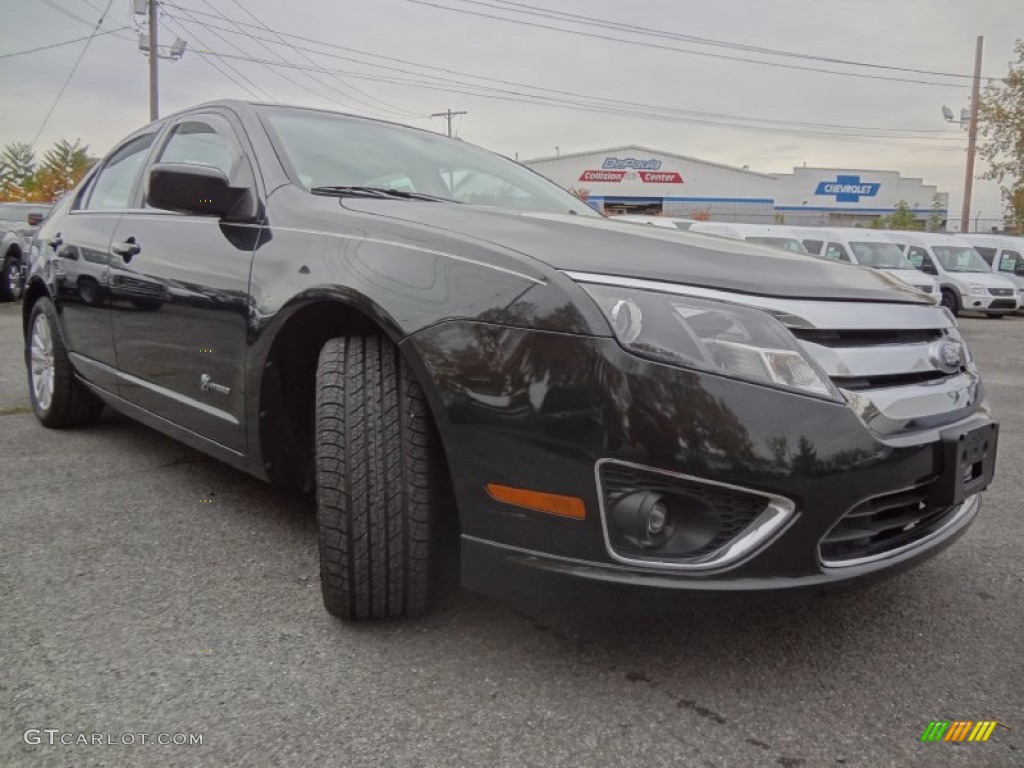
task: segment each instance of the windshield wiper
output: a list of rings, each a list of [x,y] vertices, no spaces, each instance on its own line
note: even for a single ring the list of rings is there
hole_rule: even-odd
[[[358,186],[317,186],[310,189],[313,194],[323,195],[363,197],[411,199],[429,201],[459,203],[459,201],[448,198],[410,191],[391,188],[374,186]]]

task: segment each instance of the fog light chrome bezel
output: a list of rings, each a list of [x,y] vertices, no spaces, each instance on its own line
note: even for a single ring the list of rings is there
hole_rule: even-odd
[[[762,549],[796,518],[796,505],[792,500],[766,492],[616,459],[599,459],[594,468],[602,530],[607,553],[614,561],[626,565],[662,571],[687,572],[703,572],[733,567]],[[742,532],[725,545],[710,553],[694,558],[668,558],[655,555],[641,557],[626,555],[616,550],[612,540],[610,515],[601,478],[601,468],[607,465],[617,465],[687,482],[762,497],[765,501],[765,508]]]

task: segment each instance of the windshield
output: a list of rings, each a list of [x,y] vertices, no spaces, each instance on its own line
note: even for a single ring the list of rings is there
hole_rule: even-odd
[[[885,269],[914,270],[914,266],[904,255],[900,248],[892,242],[851,242],[850,246],[854,253],[859,264],[863,266]]]
[[[956,246],[933,246],[933,250],[943,269],[947,272],[989,272],[990,268],[981,257],[973,248]]]
[[[770,246],[793,252],[805,254],[810,254],[801,242],[794,238],[778,237],[756,236],[746,238],[747,243],[748,242]]]
[[[469,144],[420,130],[336,114],[294,109],[265,107],[260,110],[276,135],[301,184],[308,190],[317,187],[378,187],[436,196],[464,203],[546,213],[571,213],[596,217],[601,216],[583,202],[543,177],[512,161]],[[400,202],[409,198],[387,197]]]

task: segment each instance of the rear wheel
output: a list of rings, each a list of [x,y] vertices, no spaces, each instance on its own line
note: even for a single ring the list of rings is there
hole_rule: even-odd
[[[95,422],[102,412],[103,403],[76,378],[58,329],[54,306],[48,298],[41,298],[33,305],[26,342],[26,364],[28,369],[29,393],[35,415],[44,426],[55,428],[80,426]]]
[[[438,514],[440,456],[424,396],[393,344],[379,335],[331,339],[322,348],[317,369],[315,446],[316,492],[323,599],[328,612],[350,620],[422,615],[427,608],[432,589],[435,527]]]
[[[961,308],[959,298],[954,290],[947,288],[942,288],[940,302],[941,306],[946,307],[954,316],[958,316]]]
[[[0,301],[10,302],[18,300],[22,294],[22,284],[20,262],[19,258],[9,254],[3,261],[2,266],[0,266]]]

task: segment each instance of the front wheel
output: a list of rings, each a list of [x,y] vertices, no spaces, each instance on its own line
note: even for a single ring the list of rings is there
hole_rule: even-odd
[[[59,332],[54,305],[48,298],[41,298],[34,305],[31,312],[25,351],[30,397],[36,417],[45,427],[61,428],[85,425],[96,421],[102,412],[103,403],[76,378]]]
[[[22,281],[20,261],[17,257],[9,256],[4,259],[0,272],[0,300],[5,302],[16,301],[22,296]]]
[[[316,376],[315,448],[316,494],[323,600],[328,611],[344,619],[355,620],[421,615],[426,611],[434,582],[434,538],[438,514],[441,458],[424,395],[394,345],[380,335],[330,339],[321,350]]]
[[[959,298],[956,293],[956,292],[948,288],[943,288],[941,291],[940,305],[948,309],[954,316],[958,316],[961,308]]]

